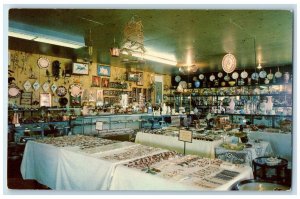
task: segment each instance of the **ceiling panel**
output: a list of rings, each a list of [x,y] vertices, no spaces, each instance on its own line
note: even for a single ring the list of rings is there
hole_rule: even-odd
[[[238,63],[238,67],[245,68],[253,68],[259,62],[266,66],[287,65],[292,64],[293,42],[293,12],[286,10],[157,10],[141,10],[91,9],[11,9],[9,13],[9,20],[23,23],[79,36],[83,36],[90,28],[92,32],[95,52],[94,59],[106,62],[123,66],[128,65],[123,63],[121,59],[112,59],[109,54],[108,50],[113,44],[114,37],[118,43],[121,43],[123,36],[123,30],[126,23],[130,20],[132,16],[136,16],[141,19],[144,27],[145,46],[153,48],[162,52],[172,53],[176,56],[178,63],[177,67],[164,65],[157,63],[148,61],[139,67],[145,67],[156,72],[171,73],[178,71],[178,66],[185,65],[187,54],[191,54],[193,63],[199,66],[203,72],[210,71],[221,70],[221,65],[222,57],[227,53],[232,53],[236,56]]]

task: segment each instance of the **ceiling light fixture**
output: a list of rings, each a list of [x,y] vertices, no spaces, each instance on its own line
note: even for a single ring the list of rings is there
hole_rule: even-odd
[[[12,21],[10,21],[9,25],[8,36],[23,39],[39,42],[66,47],[71,48],[77,49],[85,46],[83,39],[83,38],[77,36],[71,35],[66,34],[48,30],[41,28],[25,24]]]
[[[257,69],[260,69],[258,70],[262,69],[262,67],[260,63],[259,63],[257,67]]]

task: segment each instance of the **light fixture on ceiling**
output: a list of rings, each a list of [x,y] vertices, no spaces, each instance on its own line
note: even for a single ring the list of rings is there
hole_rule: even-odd
[[[236,60],[235,56],[230,53],[229,53],[225,55],[222,60],[222,66],[223,70],[227,73],[232,73],[236,68]]]
[[[16,22],[12,21],[10,21],[9,25],[8,36],[23,39],[28,40],[56,45],[71,48],[77,49],[85,46],[84,41],[83,43],[83,38],[80,37],[57,32],[56,31],[52,31],[34,26]]]
[[[262,69],[262,67],[260,63],[259,63],[257,67],[257,69],[260,69],[258,70]]]
[[[119,47],[117,46],[115,42],[115,37],[114,40],[113,46],[114,47],[110,48],[110,53],[112,57],[119,57],[120,51]]]
[[[185,65],[180,67],[179,70],[179,72],[184,73],[188,73],[193,72],[191,73],[196,73],[198,69],[198,66],[194,64],[192,64],[192,57],[190,51],[187,55],[186,63]]]

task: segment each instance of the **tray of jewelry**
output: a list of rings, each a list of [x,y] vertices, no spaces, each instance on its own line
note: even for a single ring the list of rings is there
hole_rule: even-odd
[[[81,149],[92,148],[94,147],[106,145],[118,142],[119,141],[116,141],[105,139],[95,137],[91,136],[77,135],[73,135],[71,136],[51,137],[44,138],[35,140],[36,142],[53,145],[57,147],[65,147],[76,146],[80,148]]]
[[[162,149],[138,144],[135,144],[135,145],[127,147],[128,148],[118,150],[110,151],[94,156],[101,159],[104,159],[112,162],[116,162],[129,161],[139,158],[147,156],[154,154],[160,153],[165,151],[167,151]]]
[[[125,164],[124,165],[130,168],[142,169],[148,168],[152,165],[161,161],[171,159],[169,158],[173,158],[179,155],[177,152],[173,151],[167,151],[165,152],[164,152],[141,158],[131,161]],[[153,171],[151,172],[152,174],[161,171],[158,169],[153,169]],[[149,168],[148,171],[152,171]]]

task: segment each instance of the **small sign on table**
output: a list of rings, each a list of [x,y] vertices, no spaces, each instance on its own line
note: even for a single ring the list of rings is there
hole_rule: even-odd
[[[186,130],[180,130],[179,133],[178,139],[179,141],[183,141],[184,143],[184,154],[185,156],[186,142],[192,143],[192,131]]]

